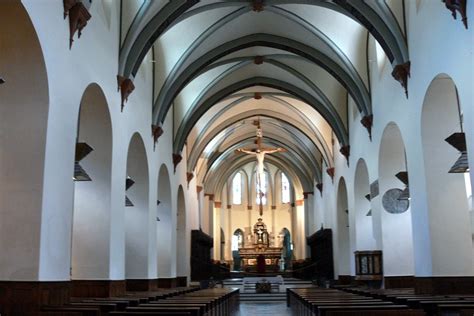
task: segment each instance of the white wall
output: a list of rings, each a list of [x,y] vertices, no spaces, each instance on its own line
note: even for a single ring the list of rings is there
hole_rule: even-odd
[[[174,173],[171,158],[173,118],[170,112],[163,127],[165,131],[155,149],[151,135],[152,64],[149,55],[134,80],[136,88],[122,112],[116,82],[119,37],[118,30],[118,1],[106,6],[94,1],[91,8],[92,16],[80,40],[76,39],[69,51],[69,22],[62,17],[63,6],[60,1],[23,0],[23,5],[29,13],[36,35],[26,23],[18,23],[24,11],[19,10],[16,15],[1,9],[2,20],[15,26],[15,32],[1,32],[2,44],[19,40],[16,50],[2,49],[2,75],[7,77],[13,88],[7,92],[1,87],[1,147],[12,151],[2,151],[0,169],[3,181],[12,185],[0,188],[1,211],[0,248],[2,252],[0,275],[4,280],[70,280],[74,185],[71,179],[79,108],[84,91],[92,83],[96,83],[104,93],[112,123],[112,155],[110,201],[110,232],[107,239],[109,264],[100,277],[117,280],[125,279],[125,221],[124,192],[127,164],[128,142],[135,133],[141,134],[146,154],[148,173],[147,236],[146,273],[139,277],[158,278],[156,207],[159,167],[164,163],[170,171],[172,220],[170,224],[176,228],[177,186],[183,185],[186,207],[186,255],[189,259],[189,231],[200,226],[195,179],[187,184],[185,157]],[[375,59],[371,64],[371,92],[374,117],[373,136],[371,141],[352,110],[348,115],[351,152],[348,166],[336,141],[334,145],[336,174],[334,179],[344,178],[347,184],[351,254],[356,248],[354,181],[357,162],[361,157],[366,163],[370,183],[380,178],[380,154],[385,127],[392,122],[399,127],[405,148],[410,179],[411,209],[399,217],[406,224],[410,215],[412,228],[405,227],[403,237],[412,241],[413,250],[405,249],[403,254],[411,252],[414,256],[399,256],[395,265],[395,253],[389,253],[397,241],[394,237],[397,217],[386,214],[377,199],[372,200],[374,237],[376,248],[384,250],[386,273],[390,275],[411,274],[426,276],[442,273],[433,262],[442,243],[435,246],[431,237],[429,200],[421,134],[421,117],[423,101],[430,82],[440,73],[448,74],[456,84],[465,119],[464,126],[467,137],[469,157],[474,157],[474,123],[472,53],[473,29],[465,30],[460,22],[454,20],[440,1],[424,1],[417,7],[415,1],[406,1],[407,39],[411,64],[411,76],[408,83],[409,99],[405,97],[403,89],[391,76],[392,67],[387,61],[377,68]],[[323,167],[324,195],[315,194],[315,222],[333,230],[337,240],[338,232],[336,212],[337,188]],[[176,277],[176,254],[172,253],[171,271],[165,276]],[[275,231],[285,226],[279,220],[275,217]],[[474,16],[474,6],[468,6],[468,16]],[[221,222],[216,211],[211,221]],[[171,243],[176,244],[176,233],[173,229]],[[38,158],[32,162],[29,156],[33,151]],[[15,74],[27,74],[32,76],[18,78]],[[44,68],[41,59],[40,46],[44,57]],[[247,217],[246,226],[255,219]],[[24,229],[18,231],[18,223],[22,223]],[[335,253],[335,265],[341,259]],[[351,275],[353,271],[353,260],[351,256]],[[473,273],[463,269],[462,274]],[[40,43],[33,44],[36,36]],[[304,231],[304,225],[297,229]]]
[[[474,123],[473,106],[474,102],[472,84],[474,75],[471,67],[465,66],[472,64],[472,45],[473,29],[465,30],[461,22],[454,20],[443,5],[435,1],[425,1],[417,8],[415,1],[406,1],[406,8],[408,43],[411,66],[411,76],[408,81],[408,100],[404,95],[403,89],[391,76],[392,66],[386,61],[379,70],[376,59],[371,59],[371,91],[374,120],[372,131],[372,141],[368,137],[366,129],[360,124],[360,115],[349,115],[349,127],[351,154],[348,167],[343,156],[335,153],[336,179],[343,176],[349,184],[353,182],[358,159],[364,159],[367,165],[370,184],[379,178],[379,155],[383,132],[390,122],[394,122],[400,129],[405,146],[410,180],[411,204],[411,218],[413,235],[414,275],[419,276],[433,276],[432,249],[429,227],[429,215],[426,190],[427,184],[423,159],[421,132],[421,113],[424,98],[429,85],[436,76],[443,73],[449,75],[456,84],[460,102],[464,115],[464,127],[467,139],[469,157],[474,157],[473,133]],[[332,228],[335,235],[338,233],[330,214],[334,213],[335,206],[334,185],[328,175],[324,173],[323,178],[324,188],[322,197],[316,194],[316,203],[324,210],[316,215],[318,223],[323,223],[325,228]],[[386,249],[382,222],[387,223],[381,204],[376,199],[371,201],[375,245],[376,249]],[[410,259],[398,258],[397,265],[401,264],[406,267],[401,271],[390,271],[397,266],[392,264],[386,273],[411,273]],[[353,194],[353,185],[348,185],[349,210],[354,209]],[[472,5],[468,10],[468,16],[474,13]],[[335,253],[335,267],[339,258]],[[334,146],[334,152],[338,151],[340,147]],[[471,167],[471,182],[474,174]],[[351,244],[355,243],[351,233]]]

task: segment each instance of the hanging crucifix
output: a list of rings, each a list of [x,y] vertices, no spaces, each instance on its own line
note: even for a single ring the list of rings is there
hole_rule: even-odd
[[[263,199],[264,195],[263,190],[265,183],[263,183],[265,179],[264,176],[264,162],[265,154],[270,154],[278,152],[283,152],[287,151],[283,148],[264,148],[262,144],[263,144],[263,135],[260,123],[260,119],[253,123],[258,127],[256,133],[257,139],[256,143],[257,145],[257,149],[248,149],[242,148],[235,150],[238,152],[244,153],[246,154],[255,155],[257,159],[257,166],[256,179],[257,193],[259,201],[259,209],[260,215],[263,215]]]

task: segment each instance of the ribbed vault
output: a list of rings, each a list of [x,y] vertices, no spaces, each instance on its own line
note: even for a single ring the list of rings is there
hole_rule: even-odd
[[[133,80],[148,54],[153,57],[153,103],[150,107],[155,140],[164,132],[173,132],[174,165],[186,158],[188,179],[196,175],[198,185],[204,185],[206,192],[218,193],[235,171],[255,158],[236,154],[234,149],[255,146],[255,120],[261,120],[264,137],[264,146],[285,148],[288,152],[268,156],[268,161],[287,174],[306,191],[311,192],[315,182],[321,182],[323,170],[334,166],[333,140],[337,139],[342,155],[349,156],[348,112],[352,107],[370,134],[372,122],[372,107],[369,81],[368,42],[370,35],[380,44],[393,68],[393,75],[405,88],[409,70],[408,52],[404,35],[404,23],[385,1],[359,0],[282,0],[226,1],[144,0],[131,23],[121,26],[126,30],[120,50],[119,76]],[[162,131],[162,125],[172,111],[174,131]],[[185,146],[187,155],[182,158]]]

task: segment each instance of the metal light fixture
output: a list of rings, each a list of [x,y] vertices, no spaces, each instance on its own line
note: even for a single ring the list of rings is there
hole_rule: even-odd
[[[127,176],[126,181],[126,191],[132,186],[133,186],[135,182],[131,177]],[[128,207],[133,207],[134,205],[130,199],[129,200],[128,196],[125,196],[125,206]]]
[[[469,164],[468,160],[467,151],[465,151],[461,153],[461,155],[449,171],[449,173],[464,173],[469,172],[470,168],[469,169]]]
[[[82,143],[76,143],[75,158],[74,173],[73,180],[76,181],[91,181],[90,177],[87,173],[82,167],[79,163],[82,159],[83,159],[93,151],[93,148],[83,141]]]
[[[76,181],[92,181],[92,180],[86,172],[78,162],[75,162],[74,169],[74,173],[73,180]]]
[[[402,192],[398,198],[398,200],[409,200],[410,198],[409,186],[408,173],[407,171],[401,171],[395,175],[404,185],[405,183],[405,188]]]
[[[398,198],[398,200],[410,200],[410,195],[408,185],[402,192]]]
[[[3,77],[0,77],[0,84],[4,84],[6,82]]]
[[[466,143],[465,136],[464,132],[457,132],[459,133],[454,133],[444,140],[447,142],[461,153],[461,155],[450,169],[448,172],[451,173],[462,173],[469,172],[469,164],[468,160]]]
[[[368,194],[366,194],[365,197],[369,202],[371,201],[371,197],[370,193]],[[366,215],[367,216],[372,216],[372,211],[370,208],[368,212]]]
[[[125,206],[128,207],[133,207],[134,205],[131,201],[126,195],[125,198]]]

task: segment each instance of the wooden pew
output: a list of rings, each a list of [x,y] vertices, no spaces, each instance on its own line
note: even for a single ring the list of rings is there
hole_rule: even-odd
[[[447,305],[451,304],[456,305],[462,305],[466,306],[470,305],[474,305],[474,301],[472,300],[430,300],[428,301],[421,301],[418,303],[421,307],[427,314],[428,315],[437,315],[438,313],[438,306],[441,305]]]
[[[363,295],[352,293],[355,291],[343,291],[331,289],[306,288],[302,289],[287,289],[288,304],[292,309],[293,314],[305,316],[316,315],[320,316],[347,315],[418,315],[426,315],[422,310],[410,310],[407,305],[397,305],[390,301]]]
[[[137,306],[126,306],[125,311],[114,311],[108,315],[182,315],[178,313],[183,313],[188,316],[196,316],[207,315],[211,316],[230,315],[237,307],[239,293],[238,289],[225,289],[209,289],[198,291],[194,290],[181,292],[177,295],[164,297],[162,292],[130,293],[119,299],[125,299],[129,297],[137,298],[141,298],[145,297],[147,302],[140,300]]]
[[[474,304],[443,304],[445,303],[437,305],[437,314],[441,316],[449,315],[452,316],[470,316],[474,315]]]
[[[341,305],[337,306],[319,306],[317,309],[317,316],[343,316],[352,314],[353,315],[358,313],[361,315],[369,316],[370,315],[387,315],[387,311],[391,311],[397,313],[401,315],[425,315],[424,311],[416,310],[408,310],[408,307],[405,305]]]
[[[112,299],[108,300],[104,299],[85,299],[81,301],[76,303],[102,303],[115,304],[116,306],[116,311],[122,311],[126,309],[126,307],[130,306],[130,302],[125,300],[116,300]]]
[[[196,306],[181,306],[183,305],[178,306],[168,305],[168,306],[146,307],[127,307],[125,315],[129,315],[126,313],[131,312],[135,313],[140,312],[153,313],[157,312],[164,313],[163,316],[167,312],[185,312],[189,313],[189,316],[202,316],[204,315],[202,307]]]
[[[187,312],[175,312],[171,311],[161,312],[132,312],[119,311],[115,312],[112,312],[108,314],[111,316],[147,316],[145,315],[152,316],[150,315],[159,316],[191,316],[191,313]]]
[[[41,309],[40,313],[43,315],[56,315],[60,314],[69,315],[94,316],[101,316],[101,312],[99,308],[89,307],[83,307],[61,306],[43,306]]]

